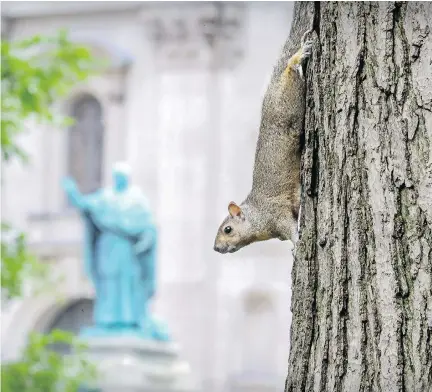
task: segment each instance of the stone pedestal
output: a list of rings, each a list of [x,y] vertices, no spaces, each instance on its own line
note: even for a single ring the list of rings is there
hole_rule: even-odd
[[[88,359],[97,365],[98,373],[98,380],[96,385],[89,386],[88,390],[106,392],[199,392],[190,370],[189,364],[180,358],[177,345],[171,343],[145,340],[138,337],[119,336],[110,338],[104,337],[87,338],[86,343],[88,347]]]

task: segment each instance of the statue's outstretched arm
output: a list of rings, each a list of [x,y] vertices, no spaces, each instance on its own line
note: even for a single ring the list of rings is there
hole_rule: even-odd
[[[81,194],[75,182],[72,178],[68,177],[65,177],[62,181],[62,185],[71,203],[77,208],[83,210],[87,209],[87,201],[85,196]]]

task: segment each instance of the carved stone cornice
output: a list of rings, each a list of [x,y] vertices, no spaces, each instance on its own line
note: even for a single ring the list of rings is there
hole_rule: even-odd
[[[147,8],[142,11],[142,18],[146,34],[153,46],[158,67],[167,68],[194,68],[198,67],[225,68],[233,68],[243,58],[244,48],[244,33],[245,5],[237,3],[182,3],[178,6]]]

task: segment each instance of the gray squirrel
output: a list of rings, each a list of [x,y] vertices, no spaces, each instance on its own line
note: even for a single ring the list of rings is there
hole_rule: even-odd
[[[300,206],[300,164],[301,156],[300,139],[305,111],[305,81],[303,75],[303,67],[312,52],[312,40],[305,40],[312,31],[307,31],[303,36],[300,50],[289,59],[286,67],[281,76],[274,82],[269,85],[262,107],[260,130],[256,148],[252,190],[244,201],[239,205],[230,201],[228,208],[229,215],[224,219],[218,230],[215,241],[214,250],[220,253],[232,253],[252,243],[277,238],[283,241],[288,240],[295,242],[297,235],[297,223]]]

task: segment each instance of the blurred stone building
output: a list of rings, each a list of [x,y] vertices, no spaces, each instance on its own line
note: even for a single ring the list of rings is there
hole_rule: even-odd
[[[69,130],[58,130],[41,127],[29,129],[19,141],[32,158],[29,166],[11,164],[3,172],[2,217],[27,231],[33,251],[64,280],[47,294],[10,303],[2,309],[2,356],[9,359],[18,357],[29,331],[46,331],[58,327],[77,332],[80,327],[90,323],[92,290],[82,271],[81,250],[82,225],[77,214],[70,210],[60,185],[61,178],[68,174],[74,176],[85,193],[110,183],[112,163],[125,160],[132,166],[132,179],[148,196],[156,215],[160,234],[157,299],[153,303],[154,312],[167,322],[205,392],[280,391],[284,383],[289,349],[291,244],[274,241],[253,245],[235,254],[222,256],[213,251],[214,235],[231,199],[240,203],[250,189],[262,98],[274,63],[289,32],[292,15],[292,2],[240,2],[9,2],[2,4],[2,33],[16,39],[36,34],[51,34],[62,28],[68,28],[72,39],[89,46],[95,56],[109,60],[110,66],[106,72],[77,87],[66,101],[58,103],[58,110],[75,118],[77,123]]]

